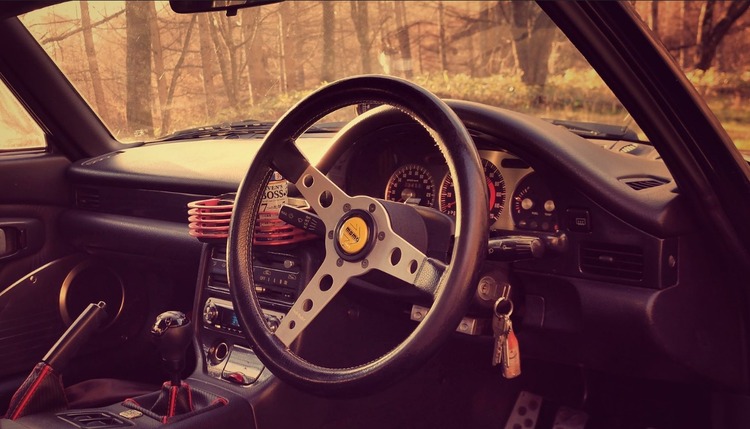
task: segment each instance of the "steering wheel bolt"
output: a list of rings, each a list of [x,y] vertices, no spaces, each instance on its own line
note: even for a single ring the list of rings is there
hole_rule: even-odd
[[[361,263],[362,268],[367,268],[369,265],[369,263],[367,259],[364,259]]]
[[[334,232],[333,231],[329,231],[328,234],[328,239],[333,239],[334,235]]]
[[[351,209],[351,205],[349,203],[345,203],[347,204],[344,204],[343,209],[344,212],[349,212]]]
[[[381,231],[380,233],[379,231],[377,238],[381,241],[385,239],[385,233]]]
[[[376,208],[375,204],[370,204],[368,208],[370,213],[371,213],[375,212]]]
[[[336,262],[336,265],[339,267],[343,266],[343,262],[344,262],[342,258],[338,258]]]

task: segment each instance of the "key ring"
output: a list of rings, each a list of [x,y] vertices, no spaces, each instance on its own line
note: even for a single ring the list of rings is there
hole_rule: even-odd
[[[502,296],[495,302],[493,310],[495,314],[500,317],[504,316],[509,318],[513,312],[514,308],[513,302],[505,296]],[[507,310],[503,311],[499,311],[501,305],[507,305]]]

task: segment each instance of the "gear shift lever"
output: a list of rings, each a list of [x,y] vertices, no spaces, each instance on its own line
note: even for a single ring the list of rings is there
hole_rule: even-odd
[[[176,311],[167,311],[157,316],[154,324],[151,329],[151,333],[161,354],[164,366],[168,374],[172,386],[181,386],[181,381],[180,376],[185,364],[185,353],[193,337],[192,329],[190,321],[183,312]]]
[[[185,365],[185,353],[193,338],[191,322],[181,311],[167,311],[157,316],[150,333],[160,352],[164,366],[169,375],[169,381],[164,383],[159,391],[139,398],[130,398],[124,401],[123,405],[130,408],[135,409],[164,423],[169,423],[178,419],[183,419],[227,404],[228,400],[211,393],[192,388],[187,381],[182,381],[180,377]]]

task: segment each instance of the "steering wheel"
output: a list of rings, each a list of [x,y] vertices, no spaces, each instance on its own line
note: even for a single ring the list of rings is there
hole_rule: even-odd
[[[456,328],[465,314],[474,292],[475,276],[486,252],[488,224],[486,186],[479,156],[468,132],[453,111],[437,97],[419,86],[398,78],[378,76],[360,76],[337,81],[311,94],[289,110],[268,133],[238,190],[227,248],[230,289],[241,326],[258,357],[277,377],[303,390],[322,395],[361,393],[396,381],[429,358]],[[415,218],[404,211],[413,210],[410,206],[387,202],[370,196],[349,196],[307,160],[294,143],[305,130],[324,116],[343,107],[364,102],[390,105],[409,115],[429,132],[443,153],[454,183],[457,200],[457,216],[452,257],[447,265],[426,255],[409,235],[410,224]],[[429,294],[433,302],[427,315],[402,343],[386,354],[370,362],[350,368],[327,368],[313,364],[296,355],[290,345],[351,278],[363,275],[371,270],[379,270]],[[253,226],[257,218],[264,188],[274,169],[295,186],[325,225],[325,258],[275,332],[267,326],[256,292],[253,276]]]

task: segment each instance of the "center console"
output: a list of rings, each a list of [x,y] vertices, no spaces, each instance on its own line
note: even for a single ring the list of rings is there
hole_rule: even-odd
[[[200,324],[198,331],[198,341],[205,364],[204,369],[206,375],[223,382],[246,386],[254,384],[265,369],[245,338],[231,300],[230,287],[227,276],[226,245],[220,243],[203,245],[202,268],[199,275],[198,308],[201,312],[194,317]],[[322,260],[320,252],[313,243],[307,242],[288,247],[254,246],[253,274],[257,294],[262,307],[268,327],[272,330],[278,326]]]

